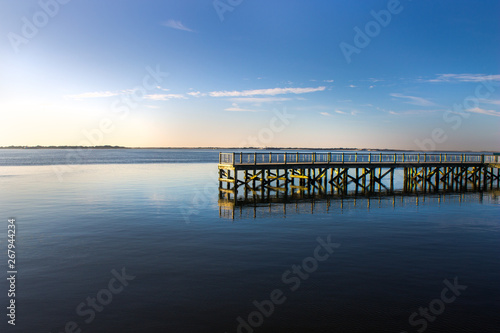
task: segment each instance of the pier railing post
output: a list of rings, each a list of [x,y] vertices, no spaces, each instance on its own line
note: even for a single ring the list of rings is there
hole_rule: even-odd
[[[234,166],[235,162],[235,154],[233,151],[232,155],[232,159],[231,164],[233,164]]]
[[[342,154],[342,164],[344,164],[344,151]]]

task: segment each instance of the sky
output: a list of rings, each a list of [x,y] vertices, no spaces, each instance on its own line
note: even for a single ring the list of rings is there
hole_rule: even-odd
[[[388,0],[271,0],[157,0],[127,1],[67,0],[13,1],[1,0],[0,27],[0,146],[71,145],[112,145],[136,147],[292,147],[500,151],[500,2],[496,0]]]

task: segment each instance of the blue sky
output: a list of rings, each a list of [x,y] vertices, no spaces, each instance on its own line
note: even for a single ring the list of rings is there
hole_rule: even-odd
[[[499,150],[500,136],[500,3],[496,1],[409,0],[395,1],[324,1],[200,0],[166,1],[26,0],[3,2],[0,17],[0,113],[0,145],[117,145],[139,147],[255,146],[290,147],[344,147],[443,150]]]

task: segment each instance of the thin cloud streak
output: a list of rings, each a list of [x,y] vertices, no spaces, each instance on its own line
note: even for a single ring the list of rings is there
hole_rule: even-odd
[[[244,97],[262,95],[272,96],[284,94],[299,94],[315,92],[319,91],[323,91],[327,88],[322,86],[315,88],[281,88],[259,89],[254,90],[234,91],[215,91],[208,93],[212,97]]]
[[[438,74],[437,77],[438,78],[427,80],[427,82],[471,82],[492,81],[500,81],[500,75],[473,74]]]
[[[398,93],[392,93],[389,95],[393,97],[407,99],[408,101],[404,103],[406,103],[421,106],[431,106],[435,105],[435,103],[420,97],[405,95]]]
[[[195,31],[183,25],[181,21],[171,19],[167,21],[162,23],[163,26],[179,30],[190,32],[195,32]]]
[[[164,101],[172,99],[186,99],[186,97],[184,95],[180,94],[148,94],[150,95],[145,95],[144,98],[145,99],[157,101]]]
[[[465,110],[468,112],[482,114],[492,116],[500,117],[500,111],[492,110],[488,110],[477,107]]]
[[[291,98],[281,97],[240,97],[238,98],[232,98],[231,100],[235,102],[248,103],[266,103],[279,102],[283,102],[292,100]]]
[[[481,103],[495,105],[500,105],[500,100],[496,100],[484,99],[480,99],[479,102]]]
[[[87,99],[92,98],[103,98],[116,96],[121,94],[121,92],[102,91],[100,92],[89,92],[78,94],[70,95],[66,95],[65,98],[67,98],[75,100]]]
[[[224,109],[225,111],[240,112],[259,112],[259,110],[250,109],[246,109],[242,108],[236,103],[232,103],[232,107]]]

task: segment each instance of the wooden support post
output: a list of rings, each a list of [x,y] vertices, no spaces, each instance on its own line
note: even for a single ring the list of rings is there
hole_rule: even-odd
[[[496,168],[497,170],[497,187],[500,187],[500,168]]]
[[[307,170],[307,186],[308,194],[310,194],[311,186],[311,170],[309,167]]]
[[[403,171],[403,190],[404,192],[408,191],[408,168],[404,168]]]
[[[379,180],[378,185],[378,189],[380,192],[381,188],[381,184],[382,180],[381,179],[382,173],[382,169],[380,166],[379,171],[378,180]]]
[[[343,177],[343,194],[347,194],[347,190],[348,186],[347,181],[348,177],[348,173],[349,169],[348,168],[344,168]]]
[[[289,170],[287,169],[284,170],[285,186],[285,197],[288,196],[289,182]]]
[[[238,186],[238,171],[236,168],[234,171],[234,202],[235,204],[237,200]]]
[[[261,190],[261,199],[265,198],[264,197],[264,190],[265,186],[264,185],[266,180],[265,179],[265,172],[263,169],[261,172],[261,176],[260,180],[261,180],[260,184]]]
[[[360,168],[356,167],[356,171],[355,173],[356,175],[355,190],[356,195],[358,192],[358,188],[359,184],[358,186],[359,178],[359,169]],[[364,193],[364,188],[363,191]]]
[[[439,189],[439,181],[440,183],[439,177],[440,169],[441,168],[437,167],[435,169],[435,190],[438,191]]]
[[[427,189],[427,171],[428,173],[427,167],[423,167],[422,169],[423,185],[422,183],[423,188],[423,192],[425,193]]]
[[[370,171],[370,179],[369,192],[371,193],[375,191],[375,170],[372,168]]]
[[[486,190],[487,190],[488,171],[488,166],[484,166],[484,170],[483,183],[483,189]],[[484,162],[484,154],[482,157],[482,158]]]
[[[394,170],[396,169],[392,168],[390,174],[390,191],[393,192],[394,190]]]
[[[325,194],[328,194],[327,184],[328,176],[328,172],[329,168],[326,168],[324,171],[324,188]]]
[[[366,168],[361,169],[363,170],[362,184],[363,188],[363,193],[367,192],[366,191],[366,181],[367,173]]]

